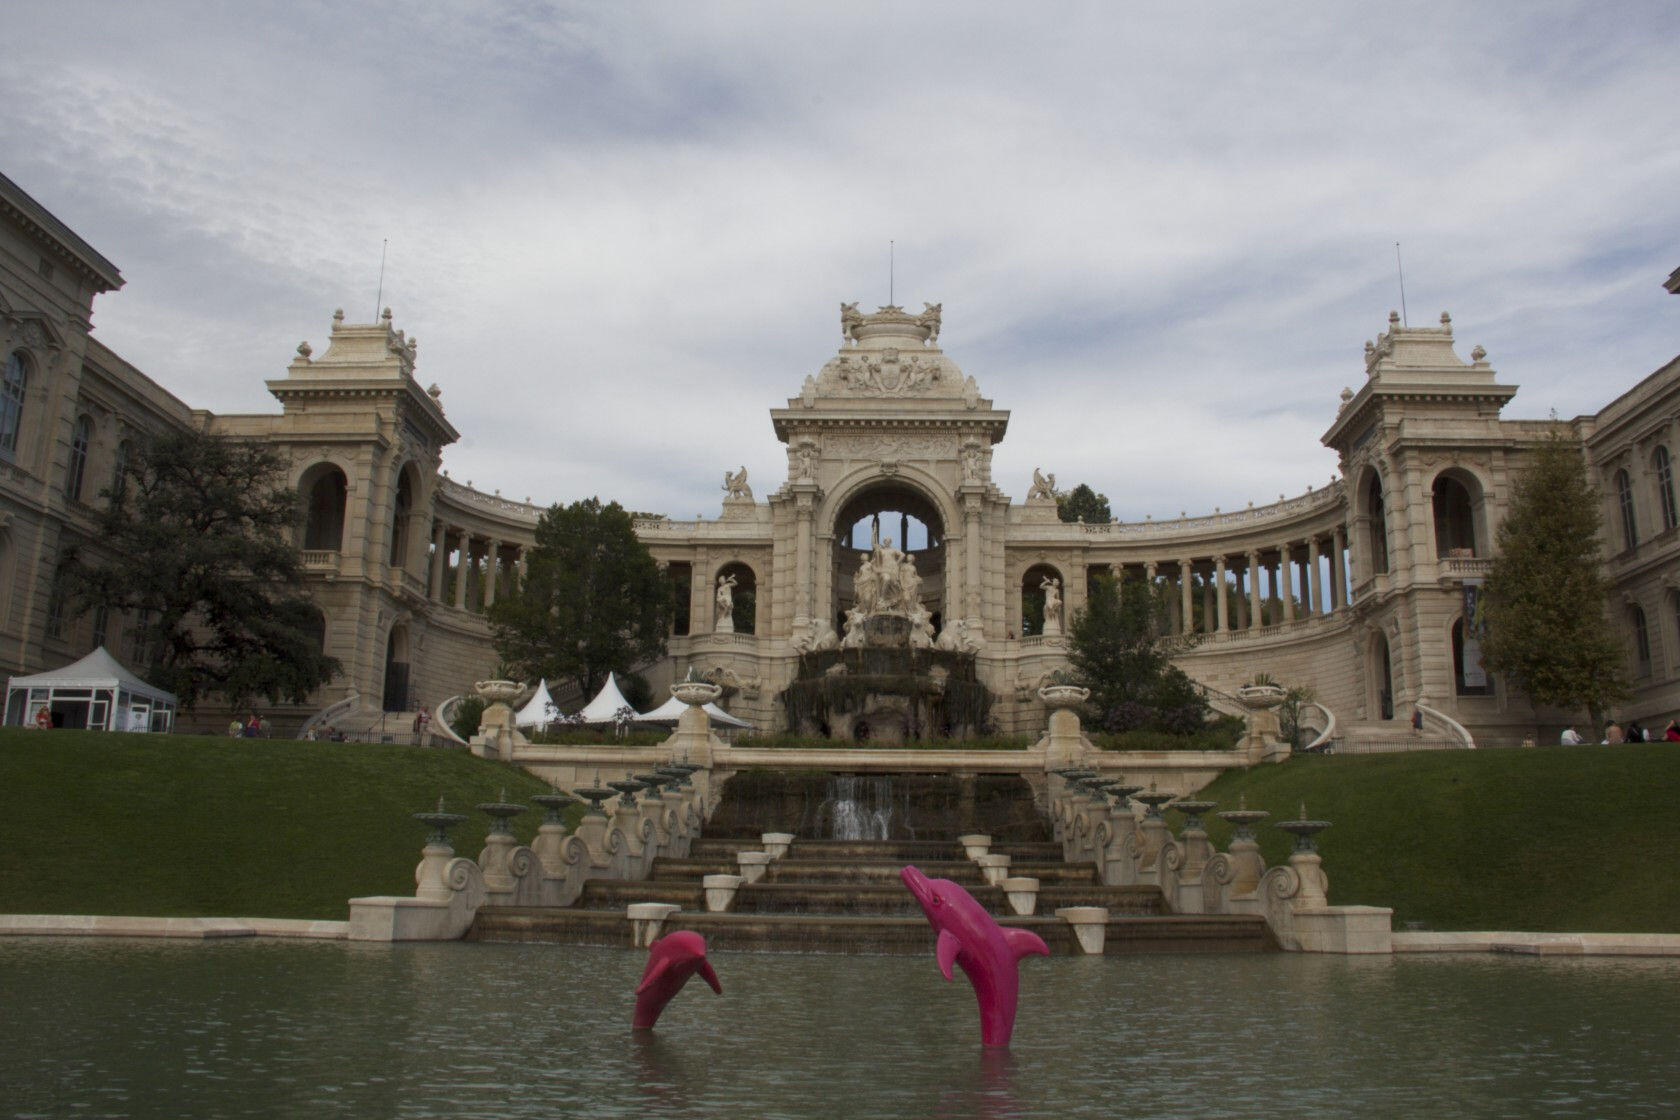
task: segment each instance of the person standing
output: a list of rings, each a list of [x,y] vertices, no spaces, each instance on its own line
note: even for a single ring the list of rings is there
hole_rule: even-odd
[[[413,724],[414,738],[415,745],[424,745],[429,731],[430,717],[427,708],[423,705],[418,708]]]

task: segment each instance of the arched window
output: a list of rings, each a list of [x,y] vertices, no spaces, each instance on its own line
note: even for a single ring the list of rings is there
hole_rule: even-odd
[[[341,549],[347,490],[347,483],[343,472],[334,466],[327,465],[317,469],[305,490],[306,514],[303,549],[335,551]]]
[[[1680,510],[1677,511],[1671,459],[1665,446],[1659,445],[1653,453],[1653,466],[1657,484],[1662,522],[1664,531],[1674,529],[1680,522]]]
[[[1041,564],[1030,567],[1023,573],[1020,590],[1021,596],[1021,638],[1045,633],[1045,612],[1047,591],[1044,585],[1046,580],[1055,580],[1059,586],[1061,579],[1059,571],[1048,565]],[[1065,609],[1057,619],[1058,624],[1066,625],[1066,614]],[[1058,599],[1065,599],[1065,588],[1058,587]]]
[[[1437,556],[1442,558],[1458,555],[1476,555],[1476,504],[1470,489],[1461,478],[1448,474],[1443,474],[1435,479],[1432,489],[1434,522]]]
[[[388,562],[393,567],[401,566],[405,563],[409,521],[413,503],[413,472],[406,467],[399,475],[395,496],[390,548]]]
[[[68,500],[77,501],[81,497],[92,434],[92,420],[88,415],[82,415],[76,420],[72,433],[71,450],[65,485],[65,495]]]
[[[1627,470],[1617,470],[1614,480],[1620,512],[1625,549],[1630,551],[1636,547],[1638,540],[1634,501],[1631,483]]]
[[[8,356],[3,380],[0,384],[0,451],[16,453],[28,377],[27,364],[22,352],[14,352]]]
[[[132,452],[132,444],[130,440],[125,439],[118,442],[114,460],[110,491],[114,500],[120,500],[126,492],[126,475]]]
[[[1646,616],[1642,608],[1636,604],[1630,607],[1629,616],[1634,638],[1637,675],[1641,677],[1649,676],[1652,668],[1651,645]]]
[[[1369,521],[1369,535],[1373,574],[1389,572],[1388,539],[1386,525],[1386,514],[1380,477],[1374,471],[1370,474],[1367,489],[1367,513]]]
[[[1482,665],[1479,640],[1473,630],[1468,632],[1463,618],[1454,622],[1451,634],[1455,687],[1458,695],[1486,695],[1492,692],[1491,682]]]
[[[726,631],[732,627],[734,633],[751,634],[756,633],[756,577],[752,568],[742,562],[733,562],[720,569],[713,581],[714,609],[714,629],[719,629],[717,623],[721,621],[717,616],[722,604],[722,586],[728,586],[730,607],[729,613],[730,626],[721,628]]]

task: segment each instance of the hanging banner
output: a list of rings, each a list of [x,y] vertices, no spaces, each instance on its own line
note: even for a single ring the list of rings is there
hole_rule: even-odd
[[[1479,608],[1481,579],[1467,579],[1462,588],[1463,619],[1462,668],[1463,685],[1465,689],[1485,689],[1489,682],[1481,661],[1480,638],[1485,631]]]

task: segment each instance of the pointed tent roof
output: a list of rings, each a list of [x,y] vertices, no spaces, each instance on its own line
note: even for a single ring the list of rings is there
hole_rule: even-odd
[[[673,696],[666,703],[638,718],[637,722],[664,723],[675,723],[687,706]],[[742,720],[723,710],[714,703],[704,704],[704,709],[713,722],[726,727],[749,728],[753,726],[750,722]]]
[[[540,680],[537,689],[531,698],[515,715],[516,726],[523,727],[544,725],[554,720],[556,711],[545,680]]]
[[[104,647],[100,646],[79,660],[59,669],[10,679],[10,688],[74,687],[117,687],[148,699],[177,704],[175,694],[149,684],[122,666]]]
[[[630,706],[617,686],[615,674],[609,671],[608,679],[600,691],[578,714],[585,723],[597,724],[614,722],[615,713],[622,708]]]

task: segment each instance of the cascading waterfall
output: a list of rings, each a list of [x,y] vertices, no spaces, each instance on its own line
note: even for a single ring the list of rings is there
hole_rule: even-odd
[[[886,840],[892,838],[894,808],[892,779],[887,775],[842,774],[831,778],[820,816],[827,817],[829,838],[840,840]]]

